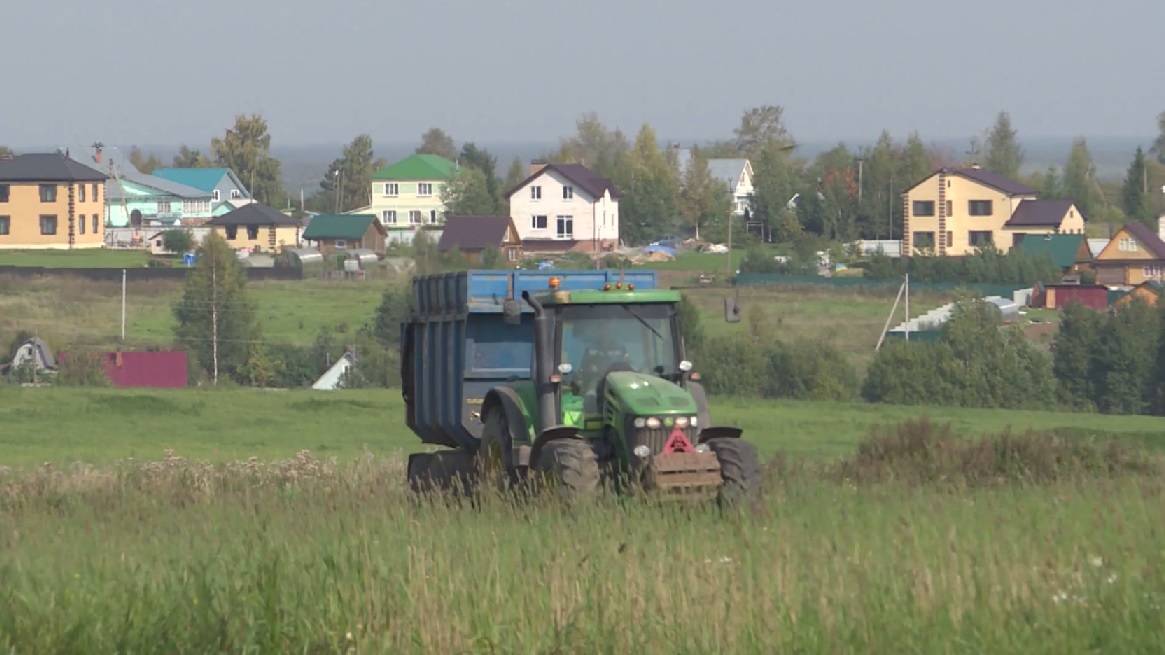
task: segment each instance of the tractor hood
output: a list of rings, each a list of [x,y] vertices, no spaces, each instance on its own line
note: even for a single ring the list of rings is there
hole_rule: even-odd
[[[689,392],[674,383],[656,376],[634,372],[619,371],[608,374],[606,380],[608,391],[620,400],[628,413],[638,416],[681,414],[693,415],[697,413],[697,405]]]

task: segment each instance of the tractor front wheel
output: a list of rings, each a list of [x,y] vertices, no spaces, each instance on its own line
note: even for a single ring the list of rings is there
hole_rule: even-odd
[[[758,455],[754,445],[738,438],[713,438],[705,442],[715,454],[721,467],[722,486],[719,495],[720,503],[726,505],[734,505],[743,500],[752,500],[760,495],[762,474]]]
[[[593,495],[600,489],[600,469],[595,451],[588,442],[578,439],[566,438],[552,441],[542,446],[535,466],[540,484],[555,491],[560,498],[567,500]]]
[[[503,411],[495,410],[487,414],[475,460],[479,488],[503,491],[517,482],[515,470],[511,461],[509,428]]]

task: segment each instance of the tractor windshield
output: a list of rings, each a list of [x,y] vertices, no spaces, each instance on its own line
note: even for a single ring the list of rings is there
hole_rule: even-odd
[[[572,365],[571,379],[575,392],[585,396],[595,392],[598,384],[608,372],[615,370],[628,370],[651,374],[670,374],[677,370],[678,365],[675,339],[672,326],[673,306],[664,304],[630,304],[622,305],[564,306],[561,311],[561,346],[560,361]]]

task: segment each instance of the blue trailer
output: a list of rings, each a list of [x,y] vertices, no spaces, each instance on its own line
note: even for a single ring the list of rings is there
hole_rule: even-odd
[[[454,478],[468,486],[485,474],[513,484],[532,472],[576,493],[595,491],[601,478],[662,489],[754,489],[760,480],[755,450],[740,438],[740,429],[710,426],[706,396],[686,356],[677,312],[679,292],[658,289],[655,271],[584,270],[482,270],[417,277],[413,282],[410,317],[401,326],[401,375],[408,425],[424,443],[449,449],[410,456],[409,477],[411,486],[446,485]]]

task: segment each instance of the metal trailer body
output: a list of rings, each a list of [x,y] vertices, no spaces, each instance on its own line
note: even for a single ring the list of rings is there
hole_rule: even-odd
[[[600,289],[605,284],[632,284],[639,290],[655,289],[657,281],[655,271],[581,270],[473,270],[464,272],[422,276],[413,280],[412,314],[402,326],[401,351],[402,391],[406,402],[407,424],[424,443],[474,451],[482,434],[480,411],[485,394],[495,386],[531,379],[534,342],[534,310],[521,300],[523,292],[540,293],[548,290],[551,277],[559,279],[559,291]],[[522,314],[517,325],[505,322],[504,307],[507,300],[517,301]]]

